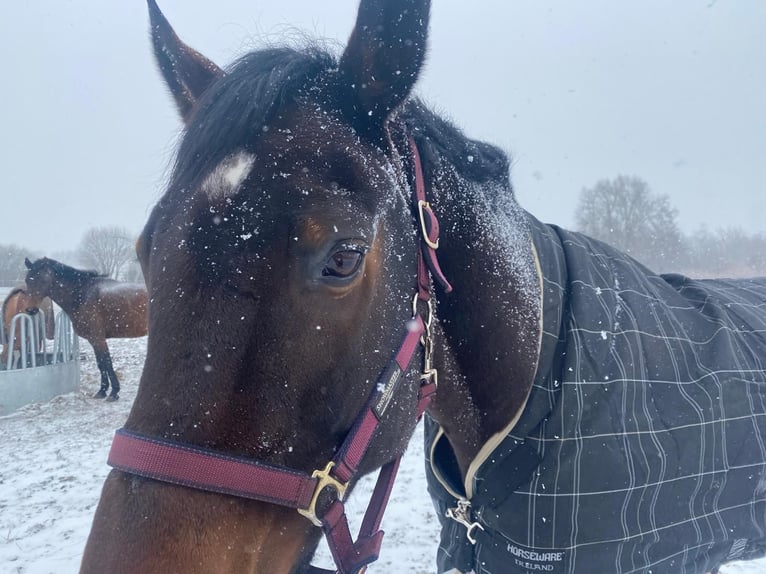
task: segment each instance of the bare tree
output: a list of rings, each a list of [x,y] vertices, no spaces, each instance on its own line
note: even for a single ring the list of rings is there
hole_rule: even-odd
[[[124,266],[135,258],[134,251],[134,239],[127,229],[115,226],[90,228],[82,237],[77,251],[78,259],[82,264],[114,279],[120,279]]]
[[[127,282],[138,283],[144,283],[145,281],[141,267],[138,259],[134,252],[130,261],[127,262],[122,274],[122,280]]]
[[[26,268],[24,262],[26,256],[33,260],[38,257],[25,248],[14,244],[2,244],[0,247],[0,285],[5,286],[12,286],[23,283],[26,272]]]
[[[594,187],[582,189],[575,215],[577,228],[584,233],[614,246],[628,253],[655,271],[673,270],[682,258],[685,243],[677,223],[678,210],[671,206],[668,195],[651,193],[647,183],[638,177],[621,175],[612,180],[600,180]]]
[[[694,275],[705,276],[726,276],[737,277],[759,275],[766,275],[766,237],[762,234],[749,235],[740,227],[719,228],[713,232],[703,225],[689,238],[689,272]]]

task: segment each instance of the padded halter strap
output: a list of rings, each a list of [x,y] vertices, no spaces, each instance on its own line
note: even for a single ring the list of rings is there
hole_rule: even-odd
[[[115,433],[107,464],[119,470],[147,478],[207,491],[262,501],[297,509],[325,531],[328,544],[338,567],[336,572],[312,567],[312,573],[337,572],[343,574],[355,573],[378,557],[383,534],[379,529],[399,464],[399,458],[382,467],[356,542],[352,539],[342,499],[347,485],[358,472],[358,467],[367,451],[383,414],[408,368],[425,328],[422,318],[417,316],[407,323],[406,331],[398,351],[381,374],[367,402],[333,461],[322,471],[316,471],[311,475],[281,466],[267,464],[245,457],[232,456],[199,447],[142,435],[123,428]],[[427,407],[436,388],[435,382],[427,381],[420,388],[417,410],[418,421]],[[334,488],[338,496],[321,516],[317,516],[316,502],[319,496],[327,488]]]
[[[446,292],[453,290],[440,269],[436,255],[439,237],[438,221],[425,198],[425,187],[419,153],[414,140],[410,138],[415,174],[414,205],[417,211],[419,229],[418,278],[412,318],[406,322],[404,335],[397,351],[378,378],[367,401],[333,460],[322,470],[316,470],[310,475],[291,469],[167,440],[145,436],[123,428],[116,432],[107,463],[120,471],[165,482],[294,508],[322,529],[338,569],[328,570],[312,566],[308,570],[313,574],[358,574],[378,558],[383,535],[380,526],[401,459],[397,458],[381,468],[356,541],[351,536],[343,501],[347,486],[356,475],[383,416],[408,369],[417,348],[421,343],[425,348],[425,367],[422,374],[416,414],[419,421],[436,391],[436,372],[431,367],[430,325],[432,320],[430,297],[432,276]],[[316,508],[320,494],[328,488],[336,490],[336,496],[320,517]],[[427,303],[428,315],[425,322],[418,311],[418,301]]]
[[[439,226],[438,221],[426,197],[425,184],[419,150],[413,138],[409,137],[409,142],[412,153],[415,173],[415,188],[413,192],[413,203],[417,210],[419,229],[420,243],[418,273],[418,293],[420,299],[426,301],[430,299],[431,279],[432,277],[446,293],[451,292],[453,288],[444,275],[439,264],[436,251],[439,245]]]

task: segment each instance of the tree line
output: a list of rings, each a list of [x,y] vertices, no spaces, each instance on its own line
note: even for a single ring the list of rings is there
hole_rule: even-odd
[[[638,177],[621,175],[611,180],[606,179],[599,181],[593,186],[581,190],[575,214],[575,225],[577,230],[610,244],[629,254],[655,272],[679,272],[695,277],[742,277],[766,275],[766,235],[762,233],[748,234],[740,226],[711,229],[704,225],[689,235],[682,233],[678,224],[678,211],[671,203],[668,195],[653,193],[646,182]]]
[[[766,275],[766,236],[762,233],[749,234],[737,227],[710,229],[704,225],[691,234],[682,233],[678,224],[678,211],[670,201],[669,196],[652,192],[647,183],[639,177],[620,175],[611,180],[605,179],[580,192],[575,214],[575,229],[626,252],[655,272],[678,272],[697,277],[738,277]],[[72,252],[49,254],[53,258],[76,267],[93,269],[104,275],[123,281],[144,282],[135,252],[136,237],[123,227],[105,226],[88,229],[83,235],[76,250]],[[26,272],[24,258],[35,259],[43,255],[14,244],[0,244],[0,287],[22,283]]]
[[[84,269],[91,269],[111,278],[130,282],[144,282],[135,252],[135,242],[137,238],[125,228],[116,226],[102,226],[88,229],[83,235],[76,249],[70,252],[40,253],[15,244],[0,244],[0,286],[13,286],[23,283],[26,273],[25,258],[32,260],[45,256],[49,256],[65,264]]]

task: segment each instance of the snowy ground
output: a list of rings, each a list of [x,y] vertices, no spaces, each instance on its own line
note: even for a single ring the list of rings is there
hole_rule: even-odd
[[[102,483],[108,471],[105,463],[113,431],[122,425],[134,398],[144,358],[146,339],[110,340],[115,367],[122,384],[121,400],[113,404],[88,398],[98,389],[98,374],[91,349],[84,340],[80,346],[86,357],[82,369],[80,390],[43,404],[31,405],[0,419],[0,574],[64,574],[77,572]],[[432,574],[438,537],[437,521],[426,491],[422,458],[422,433],[418,431],[404,459],[383,525],[386,535],[383,543],[382,558],[369,569],[370,574],[388,572],[406,572],[414,574]],[[766,574],[766,559],[760,561],[730,565],[723,570],[724,574]],[[350,515],[359,517],[371,486],[371,480],[359,486],[352,496],[349,508]],[[320,549],[316,564],[331,568],[329,553]]]

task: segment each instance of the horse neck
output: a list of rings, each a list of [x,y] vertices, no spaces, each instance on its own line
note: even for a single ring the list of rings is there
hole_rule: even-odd
[[[507,180],[477,184],[468,182],[449,168],[432,175],[429,196],[440,219],[441,243],[438,254],[443,271],[454,288],[452,293],[438,296],[439,336],[445,344],[437,346],[436,356],[440,366],[439,389],[431,413],[443,429],[451,443],[464,476],[482,446],[499,433],[506,434],[524,408],[536,371],[540,340],[541,292],[526,214],[516,203]]]
[[[85,291],[93,280],[91,276],[79,275],[66,276],[60,273],[55,273],[55,279],[51,284],[47,295],[54,301],[68,314],[70,314],[79,307],[82,302]]]

